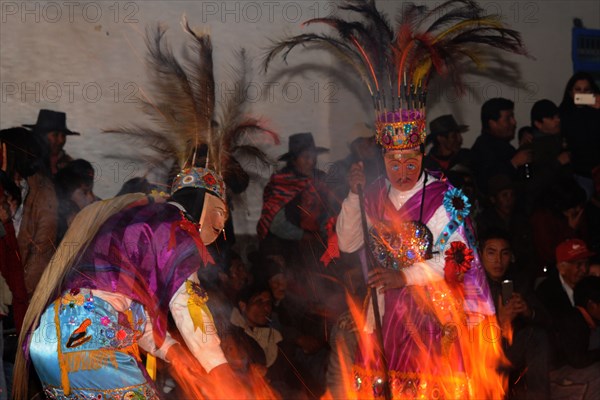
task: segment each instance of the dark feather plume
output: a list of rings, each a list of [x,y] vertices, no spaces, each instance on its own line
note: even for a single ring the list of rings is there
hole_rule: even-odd
[[[280,54],[285,61],[292,49],[300,45],[319,43],[328,45],[329,49],[356,68],[367,85],[372,95],[378,111],[400,108],[423,108],[428,81],[433,73],[451,77],[457,88],[461,90],[460,69],[465,60],[477,61],[481,47],[488,46],[519,54],[526,54],[519,33],[504,26],[498,16],[485,14],[484,10],[471,0],[450,0],[430,9],[412,4],[403,4],[402,13],[397,14],[395,32],[385,16],[377,9],[374,0],[345,0],[338,6],[339,10],[349,12],[354,16],[345,20],[338,16],[308,20],[304,25],[322,23],[332,27],[334,36],[305,33],[275,43],[265,57],[264,65],[266,70],[274,57]]]
[[[147,61],[152,78],[149,95],[143,89],[138,100],[144,112],[159,128],[150,128],[138,125],[108,129],[103,132],[122,134],[137,144],[141,144],[159,154],[162,159],[171,159],[180,169],[189,166],[206,166],[223,175],[233,153],[239,148],[245,149],[246,153],[258,156],[261,162],[271,162],[262,150],[248,151],[253,145],[246,142],[255,134],[265,134],[271,142],[279,143],[279,138],[276,133],[267,129],[257,120],[246,115],[248,76],[250,63],[243,49],[239,54],[240,66],[235,69],[235,78],[236,92],[234,96],[224,101],[218,114],[217,109],[211,38],[208,34],[200,34],[192,29],[184,16],[181,26],[191,39],[191,54],[186,57],[184,65],[178,61],[165,39],[165,29],[159,26],[146,31],[146,42],[148,50]],[[196,159],[196,155],[202,147],[209,149],[205,160]],[[152,162],[153,166],[159,164],[166,166],[166,162],[158,163]]]

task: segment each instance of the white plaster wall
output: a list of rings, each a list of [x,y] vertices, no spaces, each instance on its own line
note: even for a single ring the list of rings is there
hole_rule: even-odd
[[[82,137],[69,137],[66,149],[72,156],[93,162],[97,171],[96,192],[102,197],[112,197],[127,179],[147,173],[148,166],[129,157],[139,153],[139,149],[112,136],[99,133],[106,128],[145,120],[132,101],[134,96],[147,88],[143,35],[147,26],[160,21],[170,28],[166,36],[176,51],[180,51],[185,37],[179,26],[182,14],[186,14],[192,26],[203,26],[211,32],[213,38],[215,67],[220,99],[227,94],[227,72],[234,51],[243,46],[256,61],[252,86],[250,111],[263,117],[282,137],[282,145],[265,149],[275,157],[287,151],[287,137],[293,132],[312,131],[318,145],[331,148],[331,153],[320,157],[321,167],[346,155],[348,143],[357,136],[368,134],[372,115],[364,88],[354,77],[345,74],[326,53],[296,51],[291,55],[287,66],[278,61],[267,76],[259,72],[259,61],[270,40],[301,32],[300,22],[310,18],[330,15],[336,2],[315,0],[249,1],[12,1],[0,0],[0,128],[6,128],[35,122],[39,108],[66,111],[69,129],[81,132]],[[511,26],[520,31],[534,59],[501,54],[502,63],[516,63],[520,72],[520,82],[509,82],[496,73],[492,76],[466,75],[467,90],[463,98],[458,99],[453,89],[436,79],[432,84],[429,100],[429,119],[451,111],[461,123],[469,124],[472,128],[465,136],[465,145],[472,144],[479,132],[479,107],[487,98],[502,96],[515,100],[518,126],[528,124],[530,106],[539,98],[548,98],[558,103],[567,80],[572,73],[571,53],[571,30],[573,17],[581,17],[588,28],[600,29],[600,2],[593,0],[567,1],[497,1],[481,1],[486,10],[500,13]],[[253,233],[260,212],[262,190],[270,171],[250,164],[251,174],[257,178],[246,193],[238,199],[234,216],[238,233]],[[378,0],[379,7],[391,14],[402,4],[398,1]]]

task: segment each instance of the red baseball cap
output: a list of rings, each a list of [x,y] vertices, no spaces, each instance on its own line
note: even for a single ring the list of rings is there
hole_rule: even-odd
[[[557,263],[563,262],[567,262],[583,260],[595,255],[595,253],[590,251],[587,247],[586,243],[579,239],[568,239],[558,245],[556,249],[556,259]]]

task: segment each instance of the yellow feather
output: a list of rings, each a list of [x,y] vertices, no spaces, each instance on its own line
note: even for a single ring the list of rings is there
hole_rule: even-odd
[[[463,29],[467,27],[476,26],[488,27],[493,28],[500,28],[504,25],[495,17],[480,18],[482,19],[469,20],[461,22],[438,34],[433,41],[434,44],[438,42],[448,35]]]
[[[423,60],[420,64],[415,67],[413,74],[413,82],[417,85],[421,84],[421,83],[423,79],[429,72],[432,66],[432,63],[431,58],[426,58],[428,59]]]

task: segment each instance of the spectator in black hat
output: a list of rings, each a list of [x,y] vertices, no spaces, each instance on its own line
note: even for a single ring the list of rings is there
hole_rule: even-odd
[[[286,166],[271,176],[270,180],[264,190],[262,211],[257,227],[258,236],[260,241],[260,250],[263,255],[279,254],[294,262],[288,266],[298,279],[306,280],[308,271],[319,269],[321,256],[325,250],[326,222],[333,215],[328,208],[329,189],[325,183],[325,173],[317,168],[317,156],[330,150],[316,146],[312,133],[299,133],[289,136],[289,151],[278,158],[282,161],[286,161]]]
[[[77,132],[74,132],[67,128],[66,121],[66,113],[44,109],[40,109],[36,123],[35,125],[25,124],[23,126],[31,129],[43,145],[43,158],[50,173],[53,176],[68,163],[73,160],[64,150],[67,135],[81,135]]]
[[[454,185],[453,177],[451,172],[455,166],[460,165],[470,168],[470,150],[462,147],[463,140],[461,135],[468,130],[468,125],[459,125],[456,121],[453,116],[448,114],[438,117],[430,122],[430,131],[426,141],[431,143],[432,147],[424,159],[424,168],[429,171],[439,171],[444,173]]]

